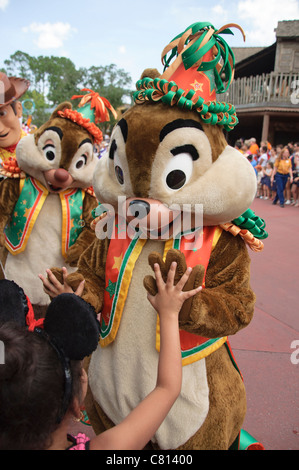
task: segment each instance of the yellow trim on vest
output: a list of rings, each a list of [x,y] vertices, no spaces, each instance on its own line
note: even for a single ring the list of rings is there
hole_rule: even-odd
[[[68,228],[67,226],[68,222],[67,211],[67,203],[65,197],[65,195],[74,191],[74,188],[71,188],[59,193],[60,201],[61,201],[62,215],[62,242],[61,246],[62,254],[64,258],[66,257],[67,237],[69,234]],[[85,191],[82,191],[82,206],[85,196]]]
[[[34,182],[39,188],[42,192],[42,195],[40,200],[37,205],[33,215],[31,219],[22,244],[20,248],[16,250],[12,250],[8,243],[5,243],[5,246],[8,251],[13,255],[17,255],[21,253],[25,250],[26,246],[32,230],[38,216],[43,205],[48,194],[48,191],[39,181],[32,178]],[[25,182],[25,179],[21,179],[20,182],[20,196]]]
[[[216,342],[215,342],[201,351],[182,359],[182,364],[183,366],[191,364],[200,360],[208,356],[217,350],[227,341],[227,337],[222,337]]]
[[[41,191],[43,191],[41,198],[33,215],[30,221],[30,222],[22,247],[20,251],[18,251],[18,254],[24,251],[26,247],[29,238],[34,225],[43,205],[48,195],[48,191],[38,180],[34,179],[34,183],[39,187]],[[23,181],[22,179],[23,183],[24,185],[24,179]]]
[[[213,251],[215,247],[218,242],[223,230],[220,226],[217,226],[215,230],[212,246],[212,251]]]
[[[133,251],[130,256],[127,263],[122,279],[116,306],[115,309],[112,328],[108,336],[104,338],[100,338],[100,346],[104,347],[113,342],[117,334],[122,315],[123,310],[131,280],[134,267],[137,260],[147,240],[145,239],[139,239],[136,244]]]

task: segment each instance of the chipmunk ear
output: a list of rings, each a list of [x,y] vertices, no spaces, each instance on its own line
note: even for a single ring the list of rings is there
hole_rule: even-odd
[[[52,114],[50,119],[55,119],[53,118],[59,117],[58,111],[64,111],[66,109],[72,109],[72,103],[71,103],[67,101],[64,102],[59,104],[55,109]]]
[[[73,360],[81,360],[92,353],[97,347],[99,339],[100,326],[96,316],[96,313],[93,307],[75,294],[61,294],[53,299],[47,310],[44,322],[44,330],[55,343],[63,352],[68,359]]]
[[[148,77],[153,79],[157,78],[161,76],[160,72],[155,68],[148,68],[144,70],[140,78],[141,79]]]
[[[13,322],[17,323],[22,326],[26,327],[26,316],[29,310],[28,302],[23,289],[14,282],[4,279],[0,281],[0,323]]]

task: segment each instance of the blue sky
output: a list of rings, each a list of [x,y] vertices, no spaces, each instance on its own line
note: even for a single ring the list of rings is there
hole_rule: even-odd
[[[160,56],[163,49],[171,39],[196,21],[210,21],[217,29],[228,23],[238,23],[244,28],[247,38],[245,44],[239,31],[235,29],[235,35],[225,37],[231,47],[252,46],[266,46],[275,42],[274,30],[278,21],[299,19],[299,0],[210,0],[206,1],[192,0],[171,1],[153,0],[149,1],[125,0],[52,0],[46,2],[42,0],[0,0],[0,29],[1,33],[0,64],[12,54],[18,50],[25,52],[33,56],[46,55],[65,56],[71,59],[77,67],[85,67],[115,64],[129,73],[135,82],[146,67],[155,67],[162,71]]]

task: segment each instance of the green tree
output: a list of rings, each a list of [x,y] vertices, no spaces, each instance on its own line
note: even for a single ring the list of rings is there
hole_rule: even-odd
[[[130,75],[122,69],[118,69],[116,65],[112,64],[107,66],[92,66],[89,68],[77,68],[71,60],[65,57],[47,56],[42,56],[34,57],[22,51],[17,51],[3,62],[5,67],[2,69],[7,75],[23,77],[29,80],[31,85],[23,99],[33,99],[35,103],[35,109],[33,117],[34,123],[39,126],[47,119],[51,110],[55,108],[58,104],[64,101],[70,101],[72,96],[76,94],[80,94],[81,88],[90,88],[97,92],[108,100],[116,110],[125,104],[132,104],[132,92],[131,88],[132,82]]]

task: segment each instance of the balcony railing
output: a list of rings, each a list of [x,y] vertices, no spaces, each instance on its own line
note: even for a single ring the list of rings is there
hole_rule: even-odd
[[[299,106],[299,73],[280,73],[270,72],[272,73],[240,78],[234,80],[227,92],[222,94],[217,95],[217,100],[231,103],[236,106],[241,105],[252,105],[264,103],[278,105],[283,103],[292,106],[296,105]]]

